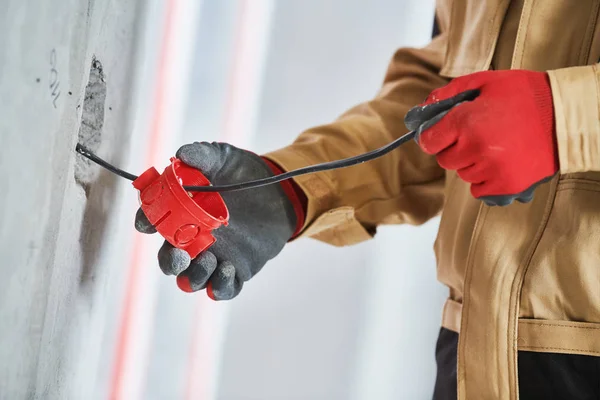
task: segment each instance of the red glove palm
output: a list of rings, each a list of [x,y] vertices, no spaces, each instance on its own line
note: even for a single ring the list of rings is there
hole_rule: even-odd
[[[446,86],[432,92],[423,104],[407,114],[407,125],[416,112],[421,118],[434,103],[449,99],[467,90],[479,89],[479,96],[473,101],[452,104],[448,113],[437,122],[423,125],[424,120],[419,123],[423,130],[417,142],[426,153],[436,155],[439,165],[445,169],[456,170],[459,177],[470,184],[473,197],[480,198],[490,204],[509,204],[514,200],[525,202],[531,200],[535,186],[553,176],[559,169],[554,123],[554,116],[550,84],[547,73],[518,70],[504,71],[487,71],[456,78]]]

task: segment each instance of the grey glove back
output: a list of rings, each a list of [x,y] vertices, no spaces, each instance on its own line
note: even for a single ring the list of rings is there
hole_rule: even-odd
[[[178,284],[184,291],[198,291],[206,288],[209,295],[216,300],[224,300],[231,299],[238,295],[244,283],[254,276],[267,262],[278,254],[293,234],[296,224],[296,215],[291,202],[279,184],[233,192],[221,193],[230,213],[229,225],[221,227],[212,232],[217,242],[192,261],[185,250],[175,248],[166,241],[158,252],[159,267],[166,275],[178,275]],[[199,169],[215,185],[232,184],[272,176],[273,172],[265,162],[257,155],[224,143],[195,142],[181,147],[175,156],[188,165]],[[136,216],[135,225],[137,230],[143,233],[152,233],[157,232],[139,208]]]

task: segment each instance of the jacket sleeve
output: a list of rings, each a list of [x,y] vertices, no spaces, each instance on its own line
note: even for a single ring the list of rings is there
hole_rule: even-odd
[[[560,173],[571,173],[593,171],[600,171],[600,64],[585,66],[575,67],[549,71],[555,114],[556,132],[560,166]]]
[[[383,157],[357,166],[298,177],[294,179],[307,196],[307,207],[304,226],[299,236],[309,236],[336,246],[353,244],[371,238],[379,224],[421,224],[439,213],[443,204],[445,173],[437,164],[434,158],[425,154],[411,141]],[[290,146],[264,155],[287,171],[310,165],[358,155],[385,145],[407,132],[403,120],[408,110],[425,99],[430,92],[449,82],[438,75],[446,48],[446,34],[439,35],[426,47],[420,49],[404,48],[396,52],[388,68],[383,86],[374,99],[349,110],[331,124],[316,127],[303,132]]]

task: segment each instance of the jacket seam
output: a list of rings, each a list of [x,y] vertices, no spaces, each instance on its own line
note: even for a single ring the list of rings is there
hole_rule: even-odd
[[[563,186],[563,187],[557,189],[557,192],[561,192],[569,190],[573,190],[597,193],[600,192],[600,188],[596,189],[587,188],[574,186],[566,187]]]
[[[600,330],[600,326],[596,327],[582,327],[577,325],[557,324],[552,324],[540,323],[524,321],[520,318],[520,322],[524,322],[525,324],[539,326],[562,327],[578,329],[591,330]]]
[[[520,350],[535,349],[545,350],[566,351],[570,351],[574,353],[593,354],[599,354],[600,356],[600,351],[585,350],[579,349],[570,348],[558,347],[533,346],[522,346],[521,345]]]
[[[512,344],[518,343],[518,326],[519,320],[518,316],[520,307],[523,284],[529,268],[541,241],[547,228],[549,220],[553,211],[556,198],[558,180],[554,180],[554,187],[546,202],[546,208],[539,226],[525,260],[522,274],[516,274],[511,285],[511,292],[515,289],[515,284],[518,283],[518,287],[516,288],[514,309],[508,311],[512,314],[512,320],[515,321],[514,328],[510,329],[507,336],[507,348],[517,350],[517,346]],[[518,379],[518,363],[515,357],[512,370],[513,378],[516,385],[515,389],[518,397],[519,384]],[[511,299],[514,295],[511,293]]]
[[[487,209],[483,207],[483,203],[481,203],[479,207],[478,213],[473,231],[473,235],[477,237],[472,237],[467,258],[467,264],[466,279],[464,285],[463,309],[467,312],[462,313],[461,317],[465,319],[461,323],[461,327],[460,329],[462,333],[459,337],[459,342],[457,356],[457,379],[460,379],[460,372],[462,372],[463,385],[458,384],[457,388],[458,394],[458,398],[464,398],[464,392],[461,396],[461,387],[464,386],[464,391],[466,392],[467,385],[466,368],[460,369],[460,359],[465,357],[464,352],[464,346],[461,346],[461,338],[464,343],[464,341],[468,335],[469,313],[468,308],[468,304],[470,301],[470,288],[473,272],[473,256],[477,249],[481,235],[480,228],[484,222],[487,215]]]
[[[572,184],[585,184],[600,185],[600,180],[596,180],[587,178],[579,177],[565,177],[565,174],[561,174],[561,178],[559,180],[559,186],[563,185]]]
[[[439,223],[438,232],[442,232],[443,227],[447,226],[446,225],[446,218],[443,218],[443,211],[450,203],[450,201],[453,197],[455,192],[458,185],[456,183],[456,176],[452,177],[446,173],[445,177],[448,181],[448,179],[452,179],[453,180],[451,184],[447,195],[444,194],[444,201],[442,209],[442,218],[441,218]]]
[[[452,8],[450,16],[450,24],[447,50],[443,66],[440,70],[440,74],[447,76],[461,74],[477,72],[481,71],[485,68],[489,68],[496,48],[497,41],[492,41],[493,36],[499,33],[502,27],[495,24],[501,10],[507,11],[506,0],[504,0],[498,4],[491,19],[488,20],[489,27],[487,31],[486,41],[488,49],[483,62],[479,62],[475,67],[462,63],[458,64],[453,62],[451,67],[448,67],[448,60],[455,49],[455,47],[451,39],[456,32],[455,20],[456,2],[452,2]]]
[[[600,64],[593,64],[591,70],[592,68],[592,74],[594,78],[596,89],[597,110],[598,114],[597,114],[600,118],[600,81],[598,77],[598,65],[600,65]],[[591,43],[590,46],[591,48]]]
[[[588,22],[587,28],[585,34],[580,50],[578,62],[580,64],[588,64],[591,51],[591,47],[593,39],[593,33],[595,29],[597,22],[598,13],[599,5],[597,1],[591,4],[590,16]]]
[[[451,39],[454,35],[455,31],[453,28],[452,20],[453,22],[455,18],[456,8],[457,6],[455,1],[451,3],[450,18],[448,24],[448,35],[445,54],[444,55],[443,65],[441,67],[439,71],[440,73],[445,70],[449,59],[451,58],[451,54],[454,50],[455,44],[454,46]]]
[[[522,11],[521,17],[519,22],[519,26],[515,43],[516,46],[521,46],[518,59],[519,67],[522,65],[522,61],[524,57],[525,50],[527,41],[527,37],[529,33],[529,24],[531,16],[531,11],[535,4],[535,0],[531,0],[530,4],[524,4]],[[513,59],[511,63],[511,69],[515,69],[515,60],[513,54]],[[523,35],[522,40],[521,42],[521,36]],[[529,6],[526,9],[525,6]],[[528,0],[523,0],[526,2]],[[524,20],[526,17],[526,21]],[[515,47],[516,51],[517,47]]]
[[[502,21],[496,28],[494,24],[498,18],[501,9],[508,10],[504,6],[504,2],[498,4],[492,18],[489,22],[489,26],[487,38],[488,53],[482,64],[478,65],[478,70],[482,70],[486,64],[488,68],[491,63],[495,49],[497,44],[498,38],[492,43],[492,39],[494,35],[498,36],[502,28]]]

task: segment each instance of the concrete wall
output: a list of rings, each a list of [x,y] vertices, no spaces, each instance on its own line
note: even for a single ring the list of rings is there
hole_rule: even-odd
[[[139,109],[143,104],[137,97],[142,85],[137,79],[140,70],[140,36],[150,2],[130,0],[49,1],[43,0],[1,0],[0,5],[0,185],[2,189],[0,239],[0,399],[42,398],[47,399],[92,398],[98,394],[97,376],[106,375],[114,352],[104,347],[110,342],[115,304],[123,292],[122,280],[118,278],[128,259],[125,239],[132,228],[117,221],[119,205],[129,196],[130,210],[135,204],[135,194],[128,184],[103,171],[82,164],[77,167],[74,149],[80,129],[100,155],[124,167],[140,169],[141,165],[128,155]],[[85,96],[94,57],[97,61],[91,77],[94,83]]]

